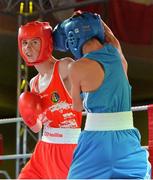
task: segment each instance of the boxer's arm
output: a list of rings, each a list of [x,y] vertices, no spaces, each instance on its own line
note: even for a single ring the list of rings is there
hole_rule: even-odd
[[[30,91],[32,90],[33,82],[34,84],[35,77],[33,77],[30,81],[29,83]]]
[[[59,72],[62,77],[63,80],[66,80],[68,77],[68,66],[73,62],[75,61],[73,59],[69,57],[65,57],[65,58],[60,59],[59,68]]]
[[[83,108],[83,106],[80,94],[81,92],[81,81],[79,75],[79,70],[77,65],[76,67],[76,63],[71,63],[69,66],[69,79],[71,84],[71,88],[72,104],[72,108],[77,111],[82,112]]]
[[[122,50],[120,43],[111,30],[106,24],[103,20],[102,23],[104,27],[105,32],[105,36],[106,42],[111,44],[118,49],[119,54],[120,54],[124,70],[127,76],[128,65],[123,53]]]

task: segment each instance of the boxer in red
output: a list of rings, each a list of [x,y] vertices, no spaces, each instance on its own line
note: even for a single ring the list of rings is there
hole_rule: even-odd
[[[82,113],[72,110],[72,100],[69,94],[70,90],[70,83],[68,77],[68,66],[73,60],[70,58],[65,58],[58,60],[52,56],[53,45],[52,34],[52,29],[48,22],[33,21],[21,26],[18,33],[18,43],[20,54],[28,66],[34,66],[38,72],[38,74],[30,80],[30,92],[24,92],[20,95],[18,104],[19,110],[25,124],[34,132],[38,132],[43,128],[43,134],[41,140],[37,144],[33,153],[32,156],[19,175],[18,179],[65,179],[68,173],[69,167],[71,163],[73,151],[76,146],[79,134],[81,129],[80,129],[82,117]]]

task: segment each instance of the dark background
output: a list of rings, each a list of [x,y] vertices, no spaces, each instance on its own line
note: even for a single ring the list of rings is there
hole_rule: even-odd
[[[18,59],[17,34],[19,23],[19,17],[16,13],[19,6],[14,6],[11,10],[12,14],[7,12],[4,13],[3,9],[4,3],[0,2],[0,9],[1,7],[0,16],[0,118],[13,118],[17,116],[17,85],[18,81],[17,77],[18,73],[18,69],[17,65]],[[153,103],[153,43],[149,45],[137,45],[126,43],[121,41],[122,48],[128,63],[129,67],[128,73],[130,82],[132,86],[132,106],[145,105]],[[15,154],[16,144],[16,124],[9,124],[1,125],[0,123],[0,134],[2,134],[3,138],[4,154]],[[46,14],[42,14],[41,10],[37,10],[35,15],[31,17],[22,17],[22,22],[28,21],[34,19],[41,18],[50,22],[53,27],[64,18],[69,16],[74,9],[72,8],[64,11],[52,12]],[[141,112],[134,112],[134,122],[136,127],[140,130],[142,137],[142,145],[148,145],[148,123],[147,114],[146,110]],[[6,160],[0,163],[0,170],[6,170],[12,178],[15,178],[15,160]],[[108,1],[102,2],[106,8],[103,15],[103,19],[107,22],[108,21],[107,12],[107,5]],[[37,73],[33,68],[32,68],[28,68],[28,80]],[[29,147],[29,151],[33,150],[35,141],[29,139],[30,142]],[[54,52],[54,56],[57,58],[63,57],[66,55],[58,52]],[[48,5],[46,0],[42,1],[47,4],[44,5],[45,9]],[[65,0],[65,5],[69,1]],[[11,2],[17,2],[16,0]],[[67,55],[72,56],[68,53]],[[153,36],[152,38],[152,43],[153,41]],[[39,15],[39,11],[41,12]]]

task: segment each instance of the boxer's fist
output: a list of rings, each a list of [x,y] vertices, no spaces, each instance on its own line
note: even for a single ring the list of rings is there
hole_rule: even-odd
[[[25,123],[31,130],[35,132],[39,132],[42,127],[42,124],[38,117],[39,117],[40,114],[43,113],[43,104],[41,99],[40,96],[35,94],[31,92],[24,92],[20,95],[18,103],[19,111],[19,112]]]

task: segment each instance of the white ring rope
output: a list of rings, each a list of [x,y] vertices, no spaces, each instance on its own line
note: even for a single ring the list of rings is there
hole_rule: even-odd
[[[22,118],[20,117],[16,118],[10,118],[0,119],[0,124],[14,123],[21,122],[22,122]],[[145,106],[138,106],[132,107],[132,111],[144,111],[148,109],[148,105],[143,105]],[[83,111],[82,113],[84,114],[82,115],[86,115],[86,112]]]
[[[0,155],[0,160],[7,160],[18,159],[22,159],[31,157],[32,153],[28,154],[19,154],[5,155]]]
[[[0,160],[4,160],[17,159],[21,159],[28,158],[32,155],[30,154],[13,154],[11,155],[0,155]],[[22,118],[20,117],[16,118],[14,118],[0,119],[0,124],[14,123],[21,122],[22,122]],[[148,110],[148,105],[143,105],[145,106],[138,106],[132,107],[132,111],[143,111]],[[83,115],[86,115],[86,112],[83,111]],[[147,149],[149,147],[147,146],[142,146]]]
[[[145,105],[141,106],[138,106],[132,107],[132,111],[143,111],[148,110],[148,106],[150,105]]]
[[[22,118],[18,117],[19,118],[9,118],[5,119],[7,118],[4,119],[0,119],[0,124],[14,123],[21,122],[22,122]]]

